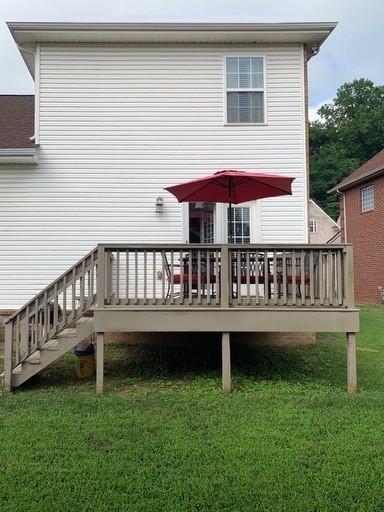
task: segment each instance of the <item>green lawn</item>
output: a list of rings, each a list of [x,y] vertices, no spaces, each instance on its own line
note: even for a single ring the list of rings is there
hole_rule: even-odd
[[[126,358],[132,348],[114,345],[108,348],[105,394],[100,397],[94,395],[93,382],[79,383],[73,375],[73,357],[69,356],[51,368],[38,380],[8,396],[0,396],[0,510],[5,512],[50,511],[150,511],[180,512],[197,511],[293,511],[383,511],[384,502],[384,309],[364,307],[362,311],[362,332],[359,338],[358,359],[359,393],[353,397],[346,394],[345,344],[342,336],[337,343],[289,349],[234,350],[234,393],[228,397],[222,396],[219,378],[219,353],[217,344],[203,348],[204,360],[198,362],[197,349],[167,351],[163,349]]]

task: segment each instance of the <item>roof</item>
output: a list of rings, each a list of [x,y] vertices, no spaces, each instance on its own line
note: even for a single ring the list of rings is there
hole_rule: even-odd
[[[315,208],[320,211],[321,215],[323,215],[331,224],[340,229],[340,227],[339,223],[333,220],[313,199],[310,199],[310,204]]]
[[[361,183],[372,179],[383,174],[384,174],[384,149],[383,149],[369,160],[357,169],[351,174],[330,190],[330,192],[341,191],[346,189],[351,188]]]
[[[33,164],[37,163],[37,147],[34,142],[30,140],[34,133],[34,95],[0,95],[0,165],[9,164]]]
[[[0,149],[34,148],[35,144],[30,139],[34,133],[34,95],[0,95]]]
[[[273,43],[304,44],[310,49],[309,57],[316,53],[325,40],[338,24],[333,22],[319,23],[69,23],[47,22],[8,22],[8,26],[16,43],[22,46],[40,43],[184,43],[208,43],[269,44]],[[34,72],[33,57],[29,48],[20,47],[20,50],[32,76]]]

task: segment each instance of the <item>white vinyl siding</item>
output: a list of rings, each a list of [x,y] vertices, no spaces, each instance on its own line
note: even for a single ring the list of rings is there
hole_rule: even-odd
[[[182,207],[163,187],[227,168],[257,170],[294,176],[293,195],[258,201],[257,242],[307,242],[306,193],[303,86],[303,51],[301,45],[223,47],[183,46],[58,46],[41,44],[39,112],[40,160],[37,166],[0,166],[0,309],[19,307],[99,242],[182,242]],[[225,58],[228,54],[249,56],[254,53],[265,54],[268,125],[224,125],[223,79]],[[156,213],[156,198],[164,197],[163,214]]]

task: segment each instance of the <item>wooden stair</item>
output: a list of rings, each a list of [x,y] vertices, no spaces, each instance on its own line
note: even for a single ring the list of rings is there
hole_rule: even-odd
[[[19,386],[38,373],[72,349],[79,343],[90,336],[94,330],[94,321],[92,317],[82,317],[76,323],[74,328],[67,328],[54,338],[51,339],[28,356],[18,365],[12,371],[12,387]]]

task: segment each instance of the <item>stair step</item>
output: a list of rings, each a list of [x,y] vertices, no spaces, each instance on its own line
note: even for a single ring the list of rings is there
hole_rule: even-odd
[[[55,340],[59,342],[60,338],[72,338],[76,337],[77,332],[76,328],[68,328],[56,336]]]
[[[57,340],[55,339],[53,339],[41,346],[40,350],[54,351],[58,351],[59,349],[59,344]]]
[[[19,364],[19,365],[15,367],[12,371],[13,376],[14,375],[17,375],[22,373],[22,364]]]
[[[34,364],[40,364],[40,350],[36,350],[35,352],[25,359],[26,364],[27,363]]]

